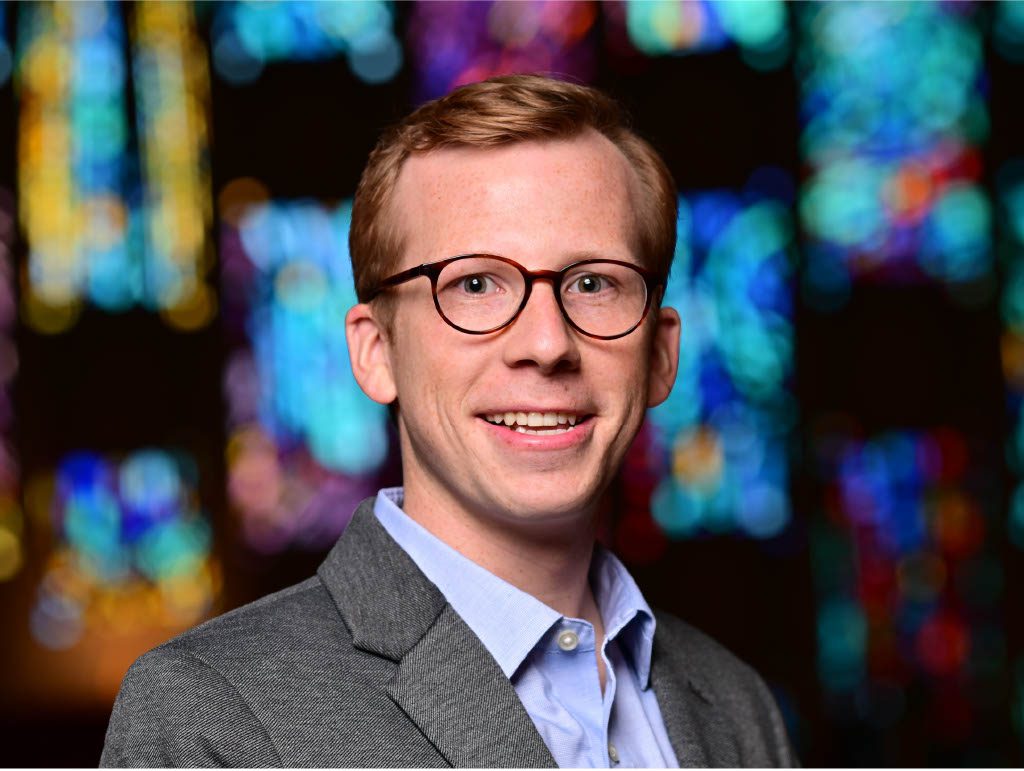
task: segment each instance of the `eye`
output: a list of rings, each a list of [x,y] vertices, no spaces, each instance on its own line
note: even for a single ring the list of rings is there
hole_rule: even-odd
[[[568,290],[573,291],[583,294],[592,294],[597,293],[608,287],[608,282],[605,277],[594,274],[586,274],[573,279]]]
[[[482,295],[494,289],[494,282],[489,277],[482,275],[470,275],[459,280],[458,285],[460,289],[468,294]]]

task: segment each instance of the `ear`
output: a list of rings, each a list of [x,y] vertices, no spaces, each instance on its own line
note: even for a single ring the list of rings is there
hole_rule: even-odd
[[[388,343],[380,324],[373,314],[373,310],[369,304],[362,303],[354,306],[347,312],[345,321],[347,342],[352,371],[359,386],[368,397],[381,404],[389,404],[397,398],[397,391],[389,357]]]
[[[675,381],[678,367],[681,321],[677,311],[669,306],[658,309],[654,338],[652,345],[650,377],[648,389],[648,407],[654,407],[667,400]]]

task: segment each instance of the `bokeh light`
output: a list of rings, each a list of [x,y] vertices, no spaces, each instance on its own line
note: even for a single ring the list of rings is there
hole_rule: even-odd
[[[946,426],[926,431],[892,431],[867,438],[824,430],[814,436],[815,458],[824,489],[825,518],[815,525],[812,541],[813,564],[818,597],[818,672],[835,715],[883,730],[901,719],[909,702],[920,697],[939,698],[949,710],[935,717],[951,741],[962,740],[978,723],[991,719],[990,705],[982,696],[996,686],[1005,671],[1005,647],[1000,620],[1002,574],[991,532],[999,504],[991,495],[995,474],[983,452],[962,434]]]
[[[1024,59],[1024,3],[868,2],[786,4],[778,0],[492,0],[399,4],[374,0],[124,4],[95,2],[0,4],[0,87],[18,143],[0,177],[0,581],[9,597],[13,686],[47,708],[56,694],[70,714],[77,693],[106,708],[128,660],[217,609],[221,579],[212,526],[261,558],[234,569],[231,603],[255,599],[315,555],[266,556],[328,549],[360,500],[399,476],[387,411],[361,394],[349,369],[343,314],[355,302],[347,244],[351,202],[300,197],[349,193],[356,183],[357,150],[408,106],[497,73],[544,72],[607,88],[624,99],[680,178],[723,187],[684,192],[680,200],[679,241],[665,303],[682,314],[681,365],[674,393],[644,423],[609,497],[613,545],[685,618],[692,618],[786,686],[775,690],[799,750],[828,765],[1001,765],[1015,758],[1003,743],[1008,698],[1019,739],[1024,737],[1024,668],[1012,618],[1015,550],[1024,549],[1024,162],[1002,163],[1020,152],[1013,87]],[[224,402],[200,387],[174,401],[176,420],[150,419],[137,358],[124,354],[150,327],[100,316],[132,309],[150,312],[171,330],[225,332],[153,338],[175,373],[217,370]],[[940,381],[904,380],[911,366],[991,346],[998,311],[1004,394],[985,364]],[[200,435],[203,485],[227,493],[208,519],[199,508],[197,460],[164,448],[113,456],[94,449],[128,433],[124,448]],[[922,308],[954,336],[947,351],[926,336],[904,363],[892,341],[872,339]],[[678,593],[664,573],[666,553],[723,562],[713,594]],[[33,388],[66,350],[84,353],[82,388],[64,389],[79,403],[43,403],[54,391]],[[783,595],[793,622],[749,634],[714,602],[730,592],[749,604],[745,624]],[[272,110],[282,87],[309,101],[301,121]],[[48,472],[34,472],[52,447],[81,447]],[[832,334],[854,350],[816,357]],[[100,438],[86,413],[102,415],[120,400]],[[916,397],[913,428],[892,421]],[[213,137],[211,97],[223,119]],[[933,424],[967,415],[970,427]],[[798,337],[807,351],[794,377]]]
[[[545,73],[585,82],[591,79],[595,70],[595,54],[592,31],[597,15],[597,4],[588,0],[529,0],[525,2],[510,0],[453,0],[449,2],[421,2],[414,5],[408,26],[407,37],[415,64],[417,98],[422,101],[439,96],[460,85],[497,75],[525,72]]]
[[[228,184],[221,195],[221,209],[228,214],[222,230],[221,253],[225,302],[232,345],[223,383],[228,404],[230,441],[227,452],[230,500],[242,518],[246,538],[254,548],[273,552],[295,544],[320,549],[335,540],[358,501],[376,491],[376,476],[388,453],[387,412],[362,394],[352,375],[345,336],[345,313],[356,302],[347,243],[352,203],[330,207],[311,201],[278,201],[262,199],[264,192],[256,180],[240,179]]]
[[[12,399],[13,384],[19,368],[19,358],[14,337],[17,318],[14,278],[14,256],[12,252],[15,229],[14,198],[7,189],[0,187],[0,582],[11,579],[19,572],[25,561],[24,519],[20,502],[20,471],[13,440],[15,414]]]
[[[1000,314],[1003,324],[1000,348],[1003,374],[1007,395],[1007,410],[1010,426],[1006,450],[1007,463],[1014,477],[1007,522],[1009,541],[1020,549],[1024,549],[1024,159],[1018,158],[1004,165],[997,176],[997,193],[999,220],[1001,266],[1003,275]]]
[[[799,146],[808,171],[798,207],[807,242],[804,282],[808,301],[824,310],[842,306],[854,281],[899,284],[938,282],[947,286],[954,297],[972,305],[986,300],[992,277],[991,205],[980,185],[982,166],[979,146],[987,137],[989,120],[984,91],[984,51],[980,27],[969,7],[942,3],[889,3],[847,2],[798,5],[799,44],[797,57],[803,128]]]
[[[1004,1],[993,4],[992,40],[995,47],[1001,55],[1007,59],[1016,63],[1024,63],[1024,6],[1020,2]]]
[[[135,12],[130,63],[126,58],[125,26],[120,5],[102,2],[25,4],[19,11],[16,82],[21,106],[18,131],[19,214],[29,247],[27,278],[22,296],[23,317],[32,328],[45,333],[63,332],[75,323],[84,303],[115,313],[138,305],[160,311],[169,325],[191,331],[210,322],[215,306],[205,276],[211,262],[207,234],[212,212],[208,182],[206,53],[199,42],[189,3],[143,4]],[[134,135],[128,96],[129,77],[134,83],[137,131]],[[135,144],[142,153],[137,164]]]
[[[129,173],[127,150],[129,131],[125,85],[128,69],[123,53],[125,30],[115,6],[97,2],[71,4],[53,3],[28,4],[20,9],[17,50],[16,85],[20,102],[18,159],[20,220],[29,245],[27,280],[22,303],[27,322],[42,332],[61,332],[74,323],[86,298],[109,310],[123,310],[139,296],[140,268],[128,245],[129,214],[125,181]],[[106,74],[101,79],[93,76],[98,70]]]
[[[706,191],[680,197],[677,248],[663,305],[676,308],[682,320],[679,369],[674,389],[665,403],[649,412],[649,440],[658,450],[644,450],[661,469],[649,500],[650,514],[669,538],[685,538],[700,534],[733,533],[758,539],[777,537],[791,521],[788,446],[796,409],[792,394],[794,229],[786,199],[777,198],[778,191],[793,187],[784,173],[767,167],[753,175],[746,191]],[[626,512],[626,532],[637,526],[628,520],[648,515],[641,498],[635,512]],[[627,466],[627,484],[641,485],[634,477],[650,464]]]
[[[311,0],[231,0],[217,5],[211,29],[211,41],[215,70],[222,79],[234,85],[253,83],[262,73],[266,64],[278,61],[311,61],[345,57],[353,74],[366,83],[375,84],[387,82],[397,75],[403,64],[403,49],[394,32],[394,9],[392,3],[381,0],[352,0],[347,2]]]
[[[207,277],[213,261],[207,234],[213,220],[209,173],[209,129],[208,125],[209,83],[205,50],[199,38],[191,8],[187,3],[143,3],[135,8],[134,19],[133,79],[143,174],[141,238],[145,257],[144,305],[159,310],[171,326],[188,332],[205,326],[212,318],[217,307]]]
[[[717,51],[735,45],[746,63],[759,70],[776,69],[787,61],[790,51],[789,25],[785,3],[780,0],[762,0],[758,2],[731,2],[727,0],[613,0],[603,5],[608,21],[608,34],[610,45],[621,53],[628,47],[645,56],[652,57]]]
[[[197,622],[211,610],[220,590],[219,562],[212,555],[212,535],[209,522],[199,507],[197,467],[187,454],[148,447],[116,460],[85,451],[66,456],[52,474],[41,475],[30,484],[43,492],[35,501],[51,524],[54,547],[48,556],[31,615],[32,634],[42,646],[58,650],[72,647],[87,633],[105,634],[150,626],[187,627]]]
[[[0,86],[4,86],[8,81],[13,70],[13,54],[8,42],[9,16],[9,10],[6,4],[0,4]]]

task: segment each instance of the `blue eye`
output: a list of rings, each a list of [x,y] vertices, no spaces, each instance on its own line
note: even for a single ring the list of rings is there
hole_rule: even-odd
[[[470,294],[484,294],[488,289],[488,278],[478,275],[464,277],[460,282],[461,288],[466,292]]]

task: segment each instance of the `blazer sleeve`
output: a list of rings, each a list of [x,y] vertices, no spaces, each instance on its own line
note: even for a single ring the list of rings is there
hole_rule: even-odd
[[[100,761],[100,767],[281,767],[281,759],[268,733],[234,686],[219,672],[188,652],[157,649],[140,657],[127,672],[114,705]]]

